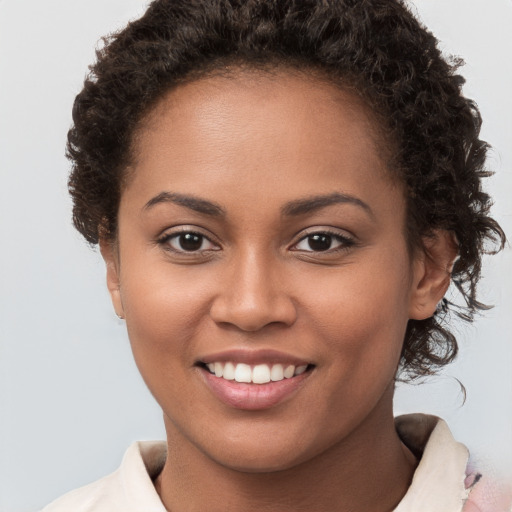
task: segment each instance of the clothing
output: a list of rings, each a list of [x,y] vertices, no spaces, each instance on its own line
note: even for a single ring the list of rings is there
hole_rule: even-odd
[[[468,452],[465,446],[454,440],[445,422],[436,417],[419,414],[398,416],[396,420],[396,428],[401,439],[416,456],[421,458],[408,491],[394,512],[507,512],[512,509],[494,509],[492,504],[477,503],[473,498],[476,489],[481,485],[480,476],[476,473],[467,476]],[[71,492],[58,499],[43,509],[43,512],[167,512],[164,507],[153,485],[153,480],[163,468],[166,456],[166,442],[137,442],[129,447],[118,470],[101,480]]]

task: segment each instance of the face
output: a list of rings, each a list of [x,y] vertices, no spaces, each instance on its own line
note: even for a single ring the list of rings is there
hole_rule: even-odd
[[[368,425],[376,425],[391,416],[392,388],[408,319],[423,314],[421,292],[425,279],[424,259],[410,257],[404,237],[405,209],[402,187],[390,178],[372,119],[353,97],[323,82],[283,73],[275,76],[243,74],[229,78],[208,78],[179,87],[162,100],[142,126],[137,141],[137,156],[120,204],[117,249],[103,245],[114,307],[125,317],[134,356],[143,378],[163,410],[169,436],[218,464],[246,471],[266,471],[292,467],[355,437]]]

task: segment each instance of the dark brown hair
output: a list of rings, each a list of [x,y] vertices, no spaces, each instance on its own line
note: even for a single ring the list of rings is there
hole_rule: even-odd
[[[68,186],[74,201],[73,219],[75,225],[90,244],[97,244],[100,237],[115,240],[119,202],[126,167],[130,162],[134,134],[142,119],[163,95],[176,85],[220,70],[241,66],[252,68],[284,68],[319,72],[336,85],[347,88],[360,96],[382,122],[382,130],[396,149],[390,170],[404,183],[407,197],[407,236],[411,247],[421,247],[423,239],[438,229],[450,230],[459,244],[459,256],[452,271],[452,279],[461,298],[457,304],[445,298],[432,318],[409,322],[401,359],[402,376],[409,379],[430,374],[453,359],[457,352],[457,341],[448,328],[450,311],[469,321],[483,307],[476,299],[476,285],[480,278],[482,254],[500,249],[505,244],[505,236],[499,225],[489,216],[490,198],[482,189],[480,179],[489,175],[485,167],[487,144],[479,139],[481,120],[476,104],[462,95],[463,78],[456,72],[462,61],[445,59],[438,48],[436,38],[418,22],[401,0],[154,0],[143,17],[105,39],[73,108],[73,125],[68,134],[67,153],[73,166]]]

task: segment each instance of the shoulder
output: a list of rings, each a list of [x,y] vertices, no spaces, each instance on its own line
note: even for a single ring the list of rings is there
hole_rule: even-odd
[[[41,512],[68,512],[72,510],[75,512],[89,512],[91,511],[100,512],[109,510],[113,512],[118,509],[113,499],[118,492],[115,490],[118,482],[118,472],[116,471],[110,475],[90,484],[70,492],[59,498],[44,508]]]
[[[498,485],[496,479],[492,478],[490,468],[475,467],[470,458],[468,449],[454,439],[446,423],[441,418],[420,414],[412,414],[396,418],[396,429],[403,442],[416,456],[420,461],[414,475],[410,488],[394,512],[430,512],[434,510],[447,510],[461,512],[512,512],[512,488],[506,491],[506,486]]]
[[[411,414],[396,418],[395,424],[397,432],[402,441],[416,457],[419,461],[410,486],[406,494],[394,512],[429,512],[441,510],[460,512],[467,497],[467,493],[464,485],[465,471],[469,454],[465,446],[454,440],[445,422],[437,417],[420,414]]]
[[[113,473],[95,482],[70,492],[59,498],[44,508],[41,512],[128,512],[142,510],[146,512],[166,512],[154,488],[152,480],[160,471],[166,458],[166,447],[164,442],[137,442],[130,446],[124,456],[121,466]]]

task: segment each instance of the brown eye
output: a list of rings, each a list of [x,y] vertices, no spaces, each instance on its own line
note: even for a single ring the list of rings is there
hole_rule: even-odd
[[[177,237],[177,242],[180,249],[187,251],[195,251],[200,249],[203,243],[203,237],[194,233],[185,233]]]
[[[332,239],[331,235],[321,234],[315,234],[307,237],[307,243],[310,249],[314,251],[325,251],[331,249]]]
[[[183,232],[170,235],[162,242],[169,245],[175,252],[189,252],[187,253],[211,250],[216,250],[219,248],[203,235],[193,232]]]
[[[335,251],[349,248],[354,245],[354,241],[352,239],[337,233],[321,232],[315,232],[317,233],[312,233],[302,238],[293,248],[292,250],[317,253],[320,252]]]

